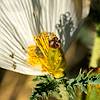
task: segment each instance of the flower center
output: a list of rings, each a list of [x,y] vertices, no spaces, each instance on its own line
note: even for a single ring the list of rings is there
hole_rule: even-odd
[[[36,36],[34,36],[34,38],[36,45],[32,45],[34,44],[28,46],[27,51],[28,56],[27,58],[27,62],[34,67],[34,65],[41,65],[43,70],[43,71],[48,72],[48,73],[53,75],[55,78],[59,78],[63,76],[63,74],[65,62],[61,48],[61,44],[59,39],[58,39],[54,33],[47,34],[49,33],[46,32],[42,32],[44,33],[41,33]]]

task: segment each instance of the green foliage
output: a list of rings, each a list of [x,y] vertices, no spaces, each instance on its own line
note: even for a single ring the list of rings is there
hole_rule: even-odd
[[[67,95],[68,92],[69,94],[69,98],[70,100],[74,100],[74,99],[76,95],[76,88],[79,87],[81,88],[81,92],[83,92],[87,93],[87,85],[90,84],[96,84],[100,83],[100,74],[91,74],[91,71],[87,73],[83,72],[82,74],[81,70],[79,74],[75,79],[69,79],[65,76],[59,79],[55,79],[55,78],[49,75],[45,76],[39,76],[32,80],[35,81],[39,81],[36,85],[36,86],[33,91],[32,93],[32,97],[31,95],[30,100],[39,100],[39,98],[47,98],[54,93],[58,94],[55,96],[62,97],[63,97],[63,94],[60,94],[61,91],[60,86],[63,85],[65,89]]]
[[[56,80],[52,77],[48,75],[49,76],[41,76],[35,77],[37,78],[32,80],[35,81],[33,80],[37,81],[41,81],[40,80],[42,81],[40,82],[36,85],[35,91],[33,91],[32,96],[31,95],[30,100],[38,100],[38,98],[42,97],[46,97],[50,94],[51,90],[53,93],[53,91],[57,91],[59,93],[58,89],[59,85],[59,81],[58,83],[57,80]]]

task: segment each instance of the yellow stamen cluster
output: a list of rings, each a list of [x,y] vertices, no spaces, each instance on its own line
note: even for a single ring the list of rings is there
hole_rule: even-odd
[[[55,78],[59,78],[63,76],[64,66],[65,62],[61,51],[61,48],[54,48],[50,47],[49,42],[49,41],[52,37],[54,33],[51,33],[49,34],[45,32],[43,32],[36,36],[34,36],[34,38],[36,45],[29,45],[27,49],[27,55],[28,53],[27,62],[34,67],[34,65],[41,65],[43,70],[43,71],[48,72],[48,73],[53,75]]]

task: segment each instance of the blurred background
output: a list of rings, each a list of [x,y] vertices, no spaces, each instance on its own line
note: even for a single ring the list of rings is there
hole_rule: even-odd
[[[96,67],[100,68],[100,0],[91,0],[90,12],[88,16],[85,20],[85,22],[77,37],[78,38],[74,41],[73,42],[68,50],[67,60],[69,65],[68,64],[67,73],[68,77],[73,77],[77,76],[78,73],[80,68],[82,67],[82,69],[87,70],[89,70],[89,67],[98,68]],[[31,95],[32,91],[32,87],[34,87],[34,85],[32,81],[33,77],[34,76],[27,76],[23,75],[13,72],[1,69],[0,70],[0,100],[28,100]],[[96,85],[98,86],[88,86],[88,95],[83,94],[85,93],[79,95],[79,91],[78,94],[79,97],[75,100],[100,100],[100,85]],[[99,71],[100,73],[100,70]]]

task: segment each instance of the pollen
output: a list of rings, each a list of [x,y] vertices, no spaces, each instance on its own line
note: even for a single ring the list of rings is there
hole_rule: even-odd
[[[60,46],[60,41],[56,36],[56,35],[53,34],[55,33],[51,33],[43,32],[35,36],[34,37],[34,38],[36,45],[31,44],[31,45],[28,46],[27,51],[27,63],[33,66],[34,67],[36,65],[40,65],[42,67],[42,71],[48,72],[47,73],[52,75],[56,78],[58,78],[63,77],[64,73],[63,75],[65,62],[64,58],[63,53]],[[51,43],[52,40],[52,45]],[[55,45],[58,44],[59,44],[59,45]]]

